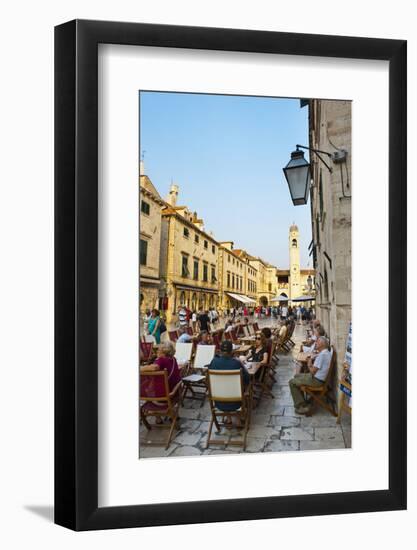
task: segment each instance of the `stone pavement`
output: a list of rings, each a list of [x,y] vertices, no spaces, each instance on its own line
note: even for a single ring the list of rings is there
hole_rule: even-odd
[[[295,413],[288,383],[294,372],[293,358],[299,349],[299,344],[305,337],[305,327],[297,326],[292,337],[296,344],[292,351],[287,354],[280,354],[277,372],[277,381],[273,387],[274,399],[264,396],[257,408],[253,410],[250,428],[248,432],[246,452],[305,451],[310,450],[351,448],[351,429],[350,416],[344,414],[340,425],[336,424],[336,418],[322,408],[315,407],[313,416],[307,417]],[[175,456],[192,456],[199,455],[232,454],[243,452],[241,447],[210,444],[210,449],[205,449],[209,424],[211,415],[207,400],[202,408],[199,402],[187,398],[180,410],[180,429],[174,437],[169,448],[165,450],[164,442],[168,434],[168,429],[154,429],[149,432],[140,425],[140,458]],[[233,439],[240,439],[239,432],[233,429],[229,431],[224,430],[217,436],[214,426],[211,438],[227,439],[225,435]],[[263,320],[259,325],[270,325],[270,321]],[[146,442],[151,442],[153,446],[148,446]]]

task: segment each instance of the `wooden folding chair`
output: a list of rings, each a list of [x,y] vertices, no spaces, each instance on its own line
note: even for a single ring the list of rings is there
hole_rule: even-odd
[[[216,350],[219,350],[220,348],[221,339],[219,334],[218,332],[214,332],[212,335],[213,343],[215,346]]]
[[[222,445],[234,445],[241,446],[246,450],[247,433],[249,428],[250,422],[251,405],[249,392],[245,393],[244,388],[242,370],[216,370],[208,369],[207,374],[207,381],[208,391],[211,413],[211,420],[209,426],[206,448],[211,444]],[[213,424],[215,424],[217,432],[221,432],[221,427],[231,427],[225,421],[225,417],[231,418],[236,417],[245,424],[242,425],[243,436],[241,440],[232,440],[229,436],[228,440],[211,439]],[[238,403],[239,407],[235,410],[231,411],[225,411],[218,407],[223,403]]]
[[[248,336],[254,336],[256,334],[256,330],[258,330],[259,329],[255,329],[254,324],[249,324],[247,325],[248,331]]]
[[[261,366],[260,371],[259,377],[254,381],[254,392],[253,396],[258,405],[263,396],[266,395],[273,399],[275,398],[272,392],[272,384],[268,381],[272,381],[269,375],[269,364]]]
[[[175,346],[176,351],[175,352],[175,357],[180,368],[182,372],[187,373],[191,361],[193,350],[193,343],[187,343],[177,342]]]
[[[153,346],[152,342],[142,342],[141,340],[140,345],[140,349],[143,355],[143,362],[145,363],[150,361],[152,357]]]
[[[295,344],[296,343],[292,340],[292,336],[295,328],[295,322],[292,322],[289,327],[289,328],[287,335],[286,341],[289,345],[291,349]]]
[[[178,418],[179,406],[181,399],[182,382],[180,381],[171,392],[169,389],[168,372],[164,370],[162,371],[151,371],[140,374],[140,416],[141,420],[149,432],[154,428],[169,428],[169,432],[165,450],[169,447]],[[170,424],[157,423],[158,418],[162,419],[170,418]],[[145,442],[141,441],[141,445],[160,445],[160,443]],[[155,417],[155,422],[151,424],[148,417]]]
[[[312,405],[317,404],[329,411],[332,415],[336,417],[338,415],[335,411],[334,401],[329,395],[331,387],[330,386],[332,378],[333,373],[336,365],[336,351],[332,345],[332,354],[330,366],[327,374],[326,379],[321,386],[310,386],[306,385],[300,386],[300,390],[312,398]],[[311,410],[310,413],[311,416]]]
[[[255,332],[255,333],[259,331],[260,330],[257,322],[253,323],[253,328]]]
[[[178,331],[176,330],[170,330],[172,331],[168,331],[168,335],[170,340],[171,341],[175,343],[178,339]]]
[[[182,396],[182,403],[184,403],[184,399],[188,398],[197,400],[201,400],[201,408],[204,404],[207,392],[206,376],[205,373],[215,354],[215,345],[197,345],[196,352],[193,364],[188,370],[182,379],[184,388]],[[187,397],[190,392],[191,396]]]

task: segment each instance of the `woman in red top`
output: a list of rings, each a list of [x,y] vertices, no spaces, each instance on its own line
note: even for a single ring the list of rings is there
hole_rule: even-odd
[[[168,373],[168,380],[170,393],[180,381],[181,377],[177,362],[174,356],[175,350],[173,343],[171,341],[167,341],[158,346],[157,358],[152,365],[145,365],[140,368],[141,374],[145,374],[150,371],[159,371],[166,370]],[[153,397],[164,396],[164,389],[163,380],[162,378],[158,381],[161,384],[157,388],[153,387]]]

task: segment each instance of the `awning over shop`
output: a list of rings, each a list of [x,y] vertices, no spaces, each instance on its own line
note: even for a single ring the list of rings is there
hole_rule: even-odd
[[[218,294],[218,291],[214,289],[199,287],[197,287],[189,285],[184,285],[176,284],[174,283],[177,290],[185,290],[189,291],[207,293]]]
[[[314,301],[316,297],[312,296],[301,296],[297,298],[294,298],[290,301],[295,302],[313,301]]]
[[[255,301],[247,296],[243,295],[226,292],[227,295],[236,300],[242,302],[240,303],[252,304],[256,303]]]
[[[270,301],[273,302],[284,302],[289,301],[289,297],[284,294],[279,295],[281,296],[277,296],[271,299]]]

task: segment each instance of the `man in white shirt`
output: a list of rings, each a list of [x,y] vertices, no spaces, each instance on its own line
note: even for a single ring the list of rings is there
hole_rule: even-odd
[[[286,305],[284,305],[283,307],[282,305],[281,312],[281,318],[284,320],[286,320],[288,313],[288,309]]]
[[[304,395],[299,388],[304,385],[311,386],[320,386],[325,382],[330,366],[332,357],[332,353],[329,349],[329,342],[326,337],[321,336],[317,339],[316,346],[316,352],[309,359],[307,364],[309,372],[307,373],[297,374],[288,382],[294,403],[296,414],[305,414],[309,413],[309,407],[304,398]]]
[[[182,306],[181,305],[178,311],[178,319],[180,327],[187,326],[187,313],[184,307]]]

